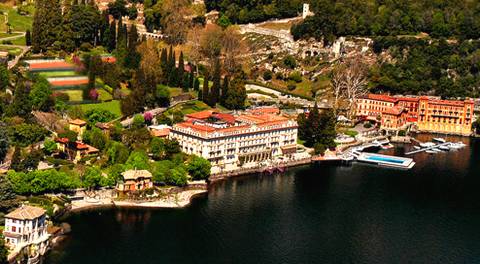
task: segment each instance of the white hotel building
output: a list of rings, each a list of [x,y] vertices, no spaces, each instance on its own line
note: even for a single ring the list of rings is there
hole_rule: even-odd
[[[240,167],[247,167],[255,165],[259,162],[274,159],[278,157],[291,158],[296,152],[296,145],[298,125],[296,121],[292,120],[278,114],[278,109],[269,108],[250,111],[236,116],[216,112],[212,110],[195,113],[187,116],[185,122],[174,125],[169,135],[170,139],[175,139],[179,142],[183,152],[204,157],[212,163],[212,173],[234,170]]]
[[[13,211],[5,216],[5,228],[3,233],[7,247],[8,247],[14,252],[18,252],[28,246],[33,246],[30,249],[38,254],[43,255],[47,249],[50,235],[47,233],[46,212],[43,208],[36,207],[25,205],[22,206]]]

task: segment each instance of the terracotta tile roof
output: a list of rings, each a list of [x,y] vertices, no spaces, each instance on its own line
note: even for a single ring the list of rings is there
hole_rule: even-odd
[[[147,170],[128,170],[122,173],[122,175],[124,180],[135,180],[139,178],[152,178],[152,174]]]
[[[417,97],[396,97],[397,100],[400,101],[418,102],[419,102],[419,98]]]
[[[426,97],[421,97],[421,100],[428,100],[428,103],[431,104],[440,105],[457,106],[462,107],[466,104],[473,104],[475,103],[471,100],[466,100],[462,101],[458,100],[447,100],[433,99]]]
[[[79,119],[73,119],[75,120],[70,120],[69,123],[75,125],[82,126],[87,124],[87,122],[83,120]]]
[[[187,118],[200,119],[206,119],[210,117],[214,112],[213,110],[203,110],[205,111],[195,112],[197,113],[187,114],[186,116]]]
[[[152,129],[150,132],[151,135],[155,137],[167,137],[169,135],[170,131],[170,129],[168,128],[165,128],[161,129]]]
[[[383,110],[383,114],[393,115],[397,116],[402,114],[405,110],[404,108],[400,107],[391,107],[393,108],[389,108],[384,111]]]
[[[11,212],[4,217],[7,218],[11,218],[19,220],[32,220],[40,217],[44,215],[46,212],[43,208],[30,206],[26,205],[22,205],[22,206]]]
[[[231,124],[234,124],[235,122],[236,121],[234,116],[230,114],[222,113],[214,113],[210,116],[212,116],[216,118],[224,121]]]
[[[365,96],[364,95],[363,99],[369,99],[371,100],[382,101],[394,103],[398,101],[399,100],[395,98],[390,96],[391,95],[377,94],[369,94]]]
[[[65,144],[69,142],[69,139],[67,138],[55,138],[55,141],[61,143]]]
[[[262,108],[256,108],[248,110],[248,112],[255,114],[278,114],[280,113],[280,109],[276,107],[264,107]]]

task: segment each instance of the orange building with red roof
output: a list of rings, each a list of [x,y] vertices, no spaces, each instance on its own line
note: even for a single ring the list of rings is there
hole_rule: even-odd
[[[386,110],[382,113],[381,120],[381,128],[387,130],[399,130],[404,128],[407,124],[408,114],[408,110],[402,107],[393,107],[391,108]]]
[[[296,152],[297,130],[298,126],[296,121],[277,114],[270,114],[277,111],[267,112],[249,111],[239,115],[221,113],[215,110],[209,110],[186,115],[186,121],[173,125],[168,138],[175,139],[179,142],[183,152],[204,157],[212,163],[212,172],[234,170],[239,167],[256,165],[260,162],[280,156],[289,157]]]
[[[420,131],[453,134],[470,135],[472,132],[472,122],[474,107],[474,100],[465,100],[461,101],[457,100],[443,100],[433,99],[426,97],[420,97],[419,102],[419,116],[417,124]]]

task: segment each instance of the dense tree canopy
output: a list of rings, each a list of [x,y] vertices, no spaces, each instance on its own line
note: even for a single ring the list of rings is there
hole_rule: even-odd
[[[466,41],[455,43],[449,43],[443,39],[431,41],[411,38],[377,37],[374,44],[374,51],[378,53],[388,51],[393,60],[384,61],[377,67],[373,67],[370,72],[370,80],[373,91],[378,92],[387,92],[403,94],[435,94],[446,98],[457,97],[478,97],[480,93],[478,88],[480,84],[480,41]]]
[[[359,36],[381,36],[415,34],[421,32],[427,33],[434,37],[448,37],[455,36],[468,39],[472,38],[477,39],[480,35],[480,3],[476,1],[461,0],[457,1],[443,0],[434,1],[428,0],[413,0],[395,1],[373,0],[368,1],[358,0],[318,0],[312,2],[312,8],[315,15],[306,19],[300,24],[292,27],[292,33],[296,39],[312,37],[330,42],[338,36],[354,35]]]
[[[208,11],[215,10],[219,11],[224,14],[222,21],[227,19],[232,22],[241,24],[264,21],[273,18],[277,18],[296,17],[301,10],[303,1],[295,0],[279,0],[275,1],[269,0],[252,0],[248,1],[242,0],[229,0],[225,1],[219,0],[206,0],[205,3]]]

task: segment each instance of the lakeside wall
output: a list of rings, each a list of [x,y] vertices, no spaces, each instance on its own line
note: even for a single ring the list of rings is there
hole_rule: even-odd
[[[246,168],[242,168],[237,170],[224,172],[213,174],[209,177],[210,184],[212,183],[234,177],[236,177],[256,173],[266,172],[270,167],[262,166],[255,166],[257,167]],[[277,165],[271,168],[275,169],[284,167],[282,168],[293,167],[312,163],[312,157],[308,158],[297,160],[282,162],[274,165]]]

